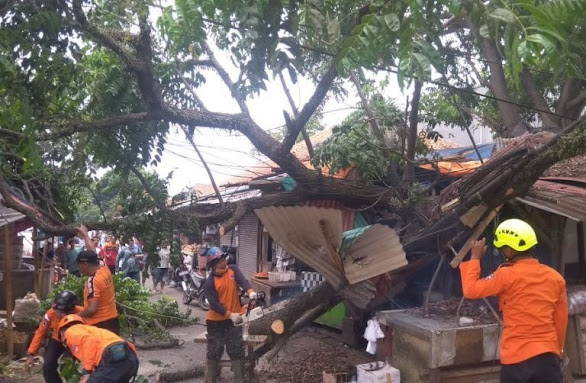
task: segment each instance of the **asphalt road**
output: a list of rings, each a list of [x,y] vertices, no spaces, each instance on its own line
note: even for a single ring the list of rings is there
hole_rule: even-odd
[[[201,310],[195,301],[186,306],[182,302],[182,292],[177,288],[165,286],[163,294],[154,294],[150,299],[157,300],[161,295],[170,297],[174,299],[178,302],[180,311],[185,311],[191,308],[191,315],[199,319],[198,324],[180,327],[173,327],[168,329],[171,334],[177,338],[186,341],[182,346],[166,349],[144,350],[139,350],[138,356],[140,361],[139,374],[148,377],[150,381],[154,381],[154,375],[158,372],[173,372],[186,370],[198,366],[204,366],[206,358],[206,345],[194,343],[194,338],[199,334],[206,331],[205,324],[206,311]],[[203,383],[204,379],[185,380],[184,382]],[[147,281],[147,286],[151,287],[150,281]],[[222,380],[228,383],[229,380]]]

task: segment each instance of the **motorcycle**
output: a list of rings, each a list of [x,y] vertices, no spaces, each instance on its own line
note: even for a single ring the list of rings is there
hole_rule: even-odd
[[[209,304],[208,300],[204,297],[204,283],[206,278],[195,270],[187,271],[181,271],[179,274],[183,279],[181,283],[183,290],[183,304],[189,304],[192,300],[196,299],[200,308],[203,310],[209,310]]]

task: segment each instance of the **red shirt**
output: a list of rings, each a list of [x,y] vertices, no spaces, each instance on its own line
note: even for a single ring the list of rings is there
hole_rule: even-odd
[[[116,264],[116,260],[118,253],[118,245],[114,243],[107,243],[101,250],[99,254],[100,257],[104,259],[106,265],[111,266],[115,266]]]

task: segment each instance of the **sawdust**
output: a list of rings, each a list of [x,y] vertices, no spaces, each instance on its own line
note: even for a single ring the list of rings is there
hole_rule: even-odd
[[[311,332],[307,329],[291,338],[280,354],[278,359],[267,363],[261,363],[257,368],[257,374],[255,382],[302,383],[323,383],[323,371],[332,374],[343,373],[352,374],[355,370],[355,365],[371,362],[375,360],[363,351],[349,348],[345,346],[333,336]]]
[[[337,349],[324,349],[305,353],[302,357],[292,360],[280,362],[278,366],[279,368],[268,371],[264,371],[264,376],[269,379],[274,379],[278,382],[287,383],[317,383],[322,381],[323,377],[323,371],[334,373],[349,372],[355,366],[349,363],[345,351]]]

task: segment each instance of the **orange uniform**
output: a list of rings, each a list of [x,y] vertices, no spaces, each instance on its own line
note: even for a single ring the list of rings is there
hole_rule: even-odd
[[[50,329],[52,330],[52,338],[59,342],[60,342],[58,328],[61,318],[57,317],[57,312],[51,307],[44,315],[40,324],[35,333],[27,352],[30,355],[36,354],[39,350]],[[80,306],[75,306],[75,313],[78,313],[84,309]]]
[[[564,345],[568,316],[567,296],[564,278],[552,268],[541,264],[536,259],[528,258],[504,265],[485,278],[479,280],[481,269],[479,259],[473,259],[460,265],[463,293],[466,298],[475,299],[496,295],[499,299],[499,306],[504,318],[504,327],[500,346],[501,364],[517,364],[538,355],[551,352],[561,357]]]
[[[212,272],[210,276],[206,279],[204,286],[206,297],[210,303],[210,308],[207,315],[207,320],[214,321],[220,321],[229,320],[229,313],[240,313],[241,308],[238,290],[238,285],[248,291],[251,290],[250,284],[238,269],[229,265],[227,271],[220,276]]]
[[[66,345],[74,357],[80,361],[84,369],[90,372],[94,371],[100,364],[104,350],[110,345],[126,341],[110,331],[88,325],[78,324],[71,327],[65,331],[64,337]],[[127,343],[134,353],[136,350],[133,344]]]
[[[97,311],[90,317],[85,318],[87,324],[92,325],[111,319],[117,318],[118,316],[115,299],[115,290],[112,275],[107,267],[100,267],[93,275],[89,277],[84,287],[84,304],[86,308],[90,301],[95,299],[99,300]]]

